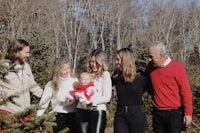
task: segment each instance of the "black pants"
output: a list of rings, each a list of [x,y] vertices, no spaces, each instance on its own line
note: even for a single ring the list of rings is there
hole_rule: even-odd
[[[143,106],[141,105],[135,106],[136,105],[132,106],[118,106],[115,114],[114,121],[114,133],[145,133],[147,123],[146,119],[146,115]]]
[[[77,133],[104,133],[104,132],[106,125],[106,111],[101,110],[95,111],[91,110],[77,109],[76,115],[77,129],[78,130]]]
[[[171,110],[166,110],[164,111],[158,110],[154,108],[153,111],[153,127],[154,133],[181,133],[182,126],[183,120],[182,110],[180,108],[176,108]]]
[[[54,133],[57,133],[67,127],[68,127],[70,131],[69,133],[77,133],[75,129],[77,128],[75,126],[76,122],[76,113],[72,112],[74,113],[58,113],[56,116],[56,120],[57,126],[53,128]]]

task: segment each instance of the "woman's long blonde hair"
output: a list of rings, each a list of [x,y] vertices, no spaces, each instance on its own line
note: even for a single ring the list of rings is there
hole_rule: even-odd
[[[95,76],[95,78],[100,78],[98,77],[102,76],[103,72],[108,70],[107,61],[105,54],[101,49],[94,49],[90,54],[87,61],[86,66],[87,72],[92,73],[92,70],[90,66],[90,61],[92,57],[95,57],[97,63],[100,65],[98,70]]]
[[[68,59],[66,58],[56,58],[53,65],[52,70],[52,74],[51,81],[54,87],[55,91],[58,91],[60,86],[60,72],[64,65],[69,64],[70,66],[70,63]]]
[[[133,51],[129,48],[123,48],[119,50],[118,49],[117,53],[121,59],[121,69],[122,75],[125,80],[125,82],[133,82],[135,78],[137,75],[135,62],[135,58],[133,54]]]

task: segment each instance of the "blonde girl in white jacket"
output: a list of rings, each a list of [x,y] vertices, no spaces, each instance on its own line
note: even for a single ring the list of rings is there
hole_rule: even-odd
[[[64,58],[59,58],[55,60],[52,70],[52,77],[50,81],[46,84],[42,97],[39,104],[40,104],[41,108],[37,111],[37,115],[39,116],[43,115],[50,102],[51,102],[52,107],[52,111],[57,113],[56,118],[56,120],[57,126],[53,128],[54,132],[55,133],[56,133],[67,127],[69,128],[70,132],[71,133],[76,133],[75,128],[75,112],[77,104],[76,100],[68,93],[74,89],[74,85],[79,81],[77,80],[79,79],[70,77],[70,64],[68,60]]]

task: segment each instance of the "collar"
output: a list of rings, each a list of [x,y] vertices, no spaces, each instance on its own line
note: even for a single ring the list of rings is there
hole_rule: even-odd
[[[24,70],[24,65],[23,65],[18,64],[14,66],[14,71],[18,73],[18,72],[22,72],[23,68]]]
[[[65,78],[59,77],[60,81],[66,81],[70,78],[69,77]]]
[[[24,67],[22,65],[18,64],[14,66],[14,69],[22,69]]]
[[[161,67],[165,67],[166,66],[171,62],[171,58],[169,57],[167,57],[167,59],[161,66]]]

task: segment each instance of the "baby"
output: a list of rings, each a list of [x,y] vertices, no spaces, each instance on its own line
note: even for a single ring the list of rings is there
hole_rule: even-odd
[[[79,102],[81,103],[82,107],[86,108],[88,106],[86,105],[93,104],[91,105],[95,108],[97,106],[92,103],[94,97],[97,92],[96,88],[95,90],[94,88],[94,84],[91,80],[91,77],[89,73],[84,72],[80,74],[79,79],[79,84],[75,85],[74,87],[75,89],[69,93],[72,95],[72,96],[78,98]]]

